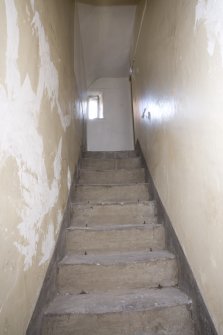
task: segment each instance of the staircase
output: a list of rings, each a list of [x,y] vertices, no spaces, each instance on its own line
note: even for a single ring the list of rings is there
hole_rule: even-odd
[[[80,176],[72,206],[72,224],[66,231],[66,245],[67,251],[65,256],[58,265],[58,274],[57,278],[58,294],[45,311],[42,334],[47,335],[147,335],[190,335],[194,334],[190,310],[191,302],[187,296],[177,288],[178,281],[176,257],[165,249],[165,235],[163,226],[157,222],[156,209],[156,203],[150,198],[149,185],[145,183],[145,173],[140,157],[136,156],[135,152],[86,152],[81,162]]]

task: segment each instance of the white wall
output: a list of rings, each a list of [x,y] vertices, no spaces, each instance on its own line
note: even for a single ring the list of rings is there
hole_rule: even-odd
[[[98,91],[102,92],[103,98],[104,119],[87,120],[87,149],[90,151],[110,151],[129,150],[133,150],[133,137],[132,114],[131,108],[130,85],[128,78],[102,78],[97,80],[90,86],[89,91]]]
[[[206,304],[211,315],[219,335],[223,335],[223,212],[223,58],[223,0],[170,0],[149,0],[145,15],[136,55],[133,83],[134,106],[136,133],[151,172],[154,182],[187,258]],[[146,108],[145,117],[142,117]]]

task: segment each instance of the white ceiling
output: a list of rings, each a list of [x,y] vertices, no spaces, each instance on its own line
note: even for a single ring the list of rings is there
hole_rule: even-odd
[[[136,6],[134,5],[113,5],[105,6],[91,5],[83,3],[78,3],[78,10],[80,25],[80,29],[83,47],[87,83],[89,85],[98,78],[105,77],[127,77],[129,73],[130,55]]]

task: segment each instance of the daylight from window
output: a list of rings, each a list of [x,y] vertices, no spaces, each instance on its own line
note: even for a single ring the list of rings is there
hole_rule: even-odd
[[[95,95],[93,96],[89,96],[88,99],[88,119],[91,120],[95,119],[99,119],[103,118],[103,113],[102,96],[100,95]]]

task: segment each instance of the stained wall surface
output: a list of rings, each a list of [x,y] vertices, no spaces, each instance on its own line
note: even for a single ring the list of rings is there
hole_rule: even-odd
[[[222,265],[223,243],[223,113],[223,5],[222,0],[169,0],[147,0],[147,7],[137,50],[133,78],[134,105],[136,132],[156,186],[163,203],[174,227],[193,272],[209,311],[219,334],[223,334],[223,269]]]
[[[133,150],[133,135],[132,114],[129,78],[102,78],[95,81],[89,88],[88,94],[96,92],[102,93],[103,105],[103,111],[104,117],[100,119],[87,120],[87,149],[90,151],[110,151],[129,150]]]
[[[70,0],[1,0],[0,5],[0,20],[1,24],[0,45],[0,165],[0,265],[1,272],[0,279],[0,334],[19,335],[24,335],[37,300],[49,262],[54,249],[61,223],[75,167],[79,155],[82,133],[82,115],[76,103],[78,99],[76,83],[74,73],[73,51],[74,43],[74,3]]]

